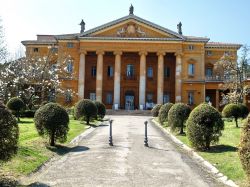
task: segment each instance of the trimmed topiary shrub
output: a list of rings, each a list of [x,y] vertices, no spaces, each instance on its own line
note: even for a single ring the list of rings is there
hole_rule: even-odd
[[[187,136],[191,144],[191,146],[199,150],[206,150],[210,149],[210,144],[218,143],[219,139],[219,138],[222,134],[221,132],[224,128],[224,123],[220,114],[215,108],[207,104],[200,104],[191,112],[186,124],[187,128]]]
[[[171,103],[164,103],[166,104],[162,105],[159,111],[159,114],[158,115],[160,124],[163,125],[165,121],[166,122],[168,119],[168,115],[170,108],[175,104]]]
[[[10,159],[13,155],[17,153],[18,148],[19,128],[17,124],[16,118],[10,112],[1,102],[0,104],[0,160],[6,160]]]
[[[177,127],[179,130],[180,128],[180,134],[184,134],[184,124],[185,122],[188,118],[191,111],[191,108],[187,105],[183,103],[175,103],[171,108],[168,113],[168,120],[169,126],[170,126],[172,131],[175,131]]]
[[[76,119],[83,118],[84,118],[84,119],[87,123],[89,126],[89,123],[91,119],[91,118],[95,118],[97,114],[97,108],[93,101],[92,101],[88,99],[82,99],[84,100],[80,100],[75,106],[75,111],[74,111]]]
[[[223,108],[222,115],[222,116],[228,118],[233,117],[235,119],[236,127],[238,127],[238,118],[242,117],[241,116],[241,114],[240,107],[236,104],[228,104]]]
[[[43,106],[42,106],[36,111],[34,119],[35,125],[39,135],[43,136],[45,135],[49,136],[51,146],[54,146],[56,140],[59,140],[59,142],[65,142],[67,139],[67,134],[69,130],[69,117],[65,109],[59,105],[55,103],[49,103]]]
[[[7,103],[7,107],[11,110],[15,112],[16,116],[18,119],[19,122],[20,120],[20,110],[24,108],[25,106],[24,102],[19,98],[15,97],[11,98]]]
[[[248,117],[241,131],[241,136],[239,150],[239,155],[243,168],[245,171],[248,177],[249,183],[250,181],[250,115],[248,115]]]
[[[239,105],[238,103],[238,106],[240,110],[241,116],[242,118],[246,118],[248,116],[249,112],[248,107],[244,104],[240,103]]]
[[[97,117],[101,119],[103,119],[105,117],[106,113],[106,109],[105,105],[101,102],[99,101],[95,101],[94,104],[96,105],[97,109]]]
[[[154,117],[158,117],[160,108],[161,108],[162,104],[156,104],[151,111],[152,116]]]

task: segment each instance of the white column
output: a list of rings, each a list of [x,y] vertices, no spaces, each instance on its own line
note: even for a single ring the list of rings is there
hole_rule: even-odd
[[[180,53],[175,53],[176,59],[176,73],[175,82],[176,80],[175,85],[175,102],[181,102],[182,100],[181,96],[182,92],[181,93],[182,81],[181,73],[182,71],[182,54]]]
[[[97,66],[96,81],[96,100],[102,102],[102,96],[103,80],[103,58],[104,52],[102,51],[98,51],[96,52],[97,56]]]
[[[146,58],[147,52],[143,51],[139,53],[140,57],[140,74],[139,91],[139,101],[140,109],[144,109],[145,107],[145,100],[146,84]]]
[[[85,56],[87,52],[85,51],[81,51],[80,58],[80,60],[78,72],[79,72],[78,79],[78,99],[81,100],[79,99],[84,99],[84,92],[85,76]]]
[[[163,102],[163,98],[164,82],[164,57],[165,53],[163,52],[159,52],[157,53],[158,57],[158,71],[157,75],[158,73],[157,82],[157,102],[158,104],[162,104]]]
[[[115,66],[114,83],[114,105],[118,105],[118,109],[120,106],[120,85],[121,69],[121,58],[122,52],[120,51],[116,51],[114,52],[115,58]]]

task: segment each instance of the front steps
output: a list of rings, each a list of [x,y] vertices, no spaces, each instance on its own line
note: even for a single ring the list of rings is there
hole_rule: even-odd
[[[106,111],[106,115],[123,115],[138,116],[151,116],[151,111],[149,110],[117,110],[107,109]]]

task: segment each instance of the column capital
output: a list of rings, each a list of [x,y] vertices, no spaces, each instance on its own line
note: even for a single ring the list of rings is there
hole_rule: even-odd
[[[80,54],[85,54],[86,56],[87,52],[85,49],[80,48],[79,51]]]
[[[97,50],[96,53],[98,55],[104,55],[106,53],[102,50]]]
[[[175,52],[175,56],[178,57],[182,57],[183,55],[183,53],[181,52]]]
[[[162,51],[157,51],[157,56],[163,56],[167,53],[166,52]]]
[[[114,51],[113,54],[116,55],[122,55],[123,52],[121,51]]]
[[[140,56],[145,55],[145,56],[149,53],[146,51],[139,51],[139,54]]]

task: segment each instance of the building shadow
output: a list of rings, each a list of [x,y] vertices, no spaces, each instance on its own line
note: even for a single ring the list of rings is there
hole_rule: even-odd
[[[206,150],[206,152],[212,153],[216,153],[231,152],[235,152],[239,149],[238,148],[233,146],[227,145],[214,145],[216,146],[212,146],[211,145],[210,150]]]
[[[47,146],[47,150],[48,149],[53,152],[59,155],[64,155],[70,152],[81,152],[89,150],[89,148],[85,146],[80,146],[70,147],[62,145],[57,145],[53,147],[51,146]]]
[[[165,152],[169,151],[170,151],[170,150],[158,148],[150,146],[147,148],[154,149],[160,151],[167,151]]]

